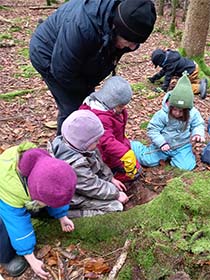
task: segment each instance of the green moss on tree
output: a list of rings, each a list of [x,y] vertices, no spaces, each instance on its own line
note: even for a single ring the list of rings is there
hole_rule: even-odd
[[[199,56],[189,58],[193,60],[199,65],[200,70],[201,70],[199,74],[200,78],[205,78],[203,77],[207,78],[209,83],[210,83],[210,81],[209,77],[206,76],[210,76],[210,67],[208,67],[208,64],[207,66],[204,59],[204,55],[201,55]],[[180,47],[179,51],[182,56],[187,56],[186,53],[185,49],[181,48]]]

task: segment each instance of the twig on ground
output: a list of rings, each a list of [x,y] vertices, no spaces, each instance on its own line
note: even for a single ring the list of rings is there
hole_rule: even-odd
[[[158,182],[152,182],[149,180],[145,179],[145,181],[144,179],[145,183],[155,186],[164,186],[168,183],[167,182],[159,183],[161,182],[156,183]]]
[[[56,9],[60,6],[56,5],[51,5],[53,6],[31,6],[28,8],[32,10],[45,9]]]
[[[56,274],[50,267],[51,266],[45,265],[46,269],[50,272],[54,279],[55,280],[59,280],[58,276]]]
[[[101,256],[102,255],[99,253],[95,252],[93,253],[97,256],[100,256],[102,258],[104,258],[110,255],[112,255],[116,253],[117,252],[122,250],[122,248],[119,248],[113,251],[108,253]]]
[[[110,272],[108,276],[107,280],[112,280],[116,279],[116,277],[120,270],[124,264],[126,260],[128,252],[129,249],[131,244],[131,240],[129,240],[127,239],[124,245],[121,253],[119,257],[116,262],[116,263]]]
[[[13,40],[12,40],[5,42],[1,42],[0,44],[0,48],[6,48],[15,46],[15,44]]]
[[[15,115],[17,116],[10,117],[0,118],[0,121],[4,121],[13,120],[19,119],[23,119],[26,117],[19,115]]]
[[[11,23],[12,24],[14,22],[1,16],[0,17],[0,22]]]

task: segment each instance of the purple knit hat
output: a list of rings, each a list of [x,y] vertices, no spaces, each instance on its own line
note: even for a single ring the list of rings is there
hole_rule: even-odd
[[[86,151],[90,145],[97,141],[103,134],[104,133],[104,129],[102,124],[100,120],[94,113],[89,110],[77,110],[70,114],[64,121],[61,128],[61,132],[63,137],[73,146],[78,149],[82,151]]]
[[[29,192],[32,200],[38,200],[51,207],[56,208],[69,204],[74,194],[77,181],[77,178],[75,173],[71,166],[64,161],[51,157],[47,152],[41,149],[37,148],[33,148],[28,150],[24,152],[20,160],[18,165],[21,175],[26,176],[27,178]]]

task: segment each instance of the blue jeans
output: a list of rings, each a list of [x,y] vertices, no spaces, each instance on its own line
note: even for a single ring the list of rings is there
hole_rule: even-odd
[[[15,257],[16,253],[11,244],[6,228],[1,218],[0,219],[0,263],[7,263]]]

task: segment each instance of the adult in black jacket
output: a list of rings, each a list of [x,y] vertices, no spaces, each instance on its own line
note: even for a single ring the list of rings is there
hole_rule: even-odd
[[[192,89],[194,94],[200,94],[200,96],[203,100],[206,96],[207,92],[207,79],[198,80],[200,79],[198,78],[199,70],[198,65],[192,60],[186,57],[182,57],[178,51],[168,49],[168,50],[157,49],[152,52],[151,59],[156,68],[157,66],[162,67],[160,71],[151,77],[147,78],[153,83],[163,77],[164,79],[162,86],[162,90],[167,91],[170,84],[172,78],[176,76],[181,78],[183,71],[187,71],[190,80],[192,85]]]
[[[151,33],[155,24],[156,16],[155,8],[152,0],[70,0],[59,8],[43,22],[38,26],[33,35],[30,42],[30,58],[33,65],[43,78],[54,97],[59,111],[58,116],[58,129],[57,134],[59,135],[62,122],[68,115],[79,107],[86,96],[90,94],[99,83],[111,73],[113,73],[118,62],[123,54],[127,52],[136,50],[141,43],[145,42]]]

